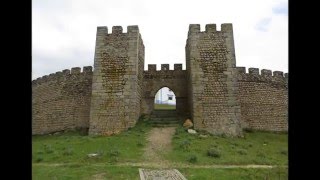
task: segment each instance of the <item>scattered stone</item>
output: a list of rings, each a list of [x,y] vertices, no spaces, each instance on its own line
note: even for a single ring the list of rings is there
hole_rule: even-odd
[[[209,135],[204,135],[200,134],[199,137],[203,138],[207,138],[208,136]]]
[[[56,132],[52,134],[54,135],[59,135],[63,133],[59,131],[60,132]]]
[[[197,132],[196,131],[192,129],[188,129],[188,133],[192,134],[196,134]]]
[[[99,155],[100,154],[94,153],[90,153],[92,154],[88,154],[88,157],[95,157]]]
[[[194,126],[193,125],[193,124],[191,120],[190,119],[186,119],[185,123],[184,121],[183,127],[188,129]]]

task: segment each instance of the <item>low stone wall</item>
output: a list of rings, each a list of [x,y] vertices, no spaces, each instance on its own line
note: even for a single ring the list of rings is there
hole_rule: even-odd
[[[249,72],[247,74],[245,67],[237,67],[238,74],[237,76],[239,87],[238,98],[240,102],[241,112],[241,124],[243,128],[249,128],[262,130],[275,131],[288,131],[288,74],[283,75],[283,72],[278,71],[274,71],[272,76],[272,71],[270,70],[263,69],[259,75],[259,68],[249,68]]]
[[[44,76],[33,81],[32,82],[32,134],[46,134],[59,131],[78,128],[85,129],[89,129],[90,106],[92,78],[92,66],[83,67],[83,72],[81,72],[81,68],[77,67],[71,69],[71,74],[69,70],[64,70],[48,76]]]

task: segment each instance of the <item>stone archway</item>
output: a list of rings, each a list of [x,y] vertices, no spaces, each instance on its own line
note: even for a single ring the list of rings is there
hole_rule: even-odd
[[[174,92],[174,91],[167,87],[161,87],[157,92],[155,96],[154,102],[154,106],[153,109],[156,110],[176,110],[176,96]]]
[[[153,72],[150,67],[149,70],[144,72],[143,93],[141,108],[141,113],[146,114],[151,114],[154,108],[154,101],[156,93],[163,87],[167,87],[173,91],[175,95],[176,101],[176,110],[178,115],[186,116],[189,114],[188,95],[187,80],[186,75],[186,71],[175,69],[177,70],[164,70],[164,68],[159,71],[154,70]]]

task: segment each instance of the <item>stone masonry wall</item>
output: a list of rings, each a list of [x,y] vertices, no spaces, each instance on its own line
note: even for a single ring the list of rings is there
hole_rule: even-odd
[[[148,70],[143,72],[143,95],[141,112],[145,114],[150,114],[154,108],[154,102],[156,93],[163,87],[167,87],[173,91],[176,97],[176,110],[179,115],[188,115],[188,107],[187,102],[188,104],[187,83],[187,74],[186,70],[182,70],[182,64],[174,64],[174,70],[169,70],[169,64],[161,64],[161,70],[159,71],[156,70],[156,65],[148,65]]]
[[[42,134],[46,134],[69,129],[88,129],[89,127],[90,104],[91,96],[92,72],[92,66],[88,66],[83,68],[83,72],[81,72],[81,68],[77,67],[71,69],[71,74],[69,70],[65,70],[48,75],[42,77],[32,81],[32,135]]]
[[[237,98],[238,83],[235,76],[236,72],[235,66],[236,67],[234,46],[233,37],[232,24],[221,24],[221,31],[216,31],[216,24],[206,24],[206,31],[200,32],[200,24],[191,24],[189,27],[188,37],[186,47],[186,59],[188,75],[189,95],[189,105],[195,129],[202,129],[215,134],[224,134],[234,136],[241,136],[242,134],[240,123],[240,107]]]
[[[89,135],[107,135],[116,134],[134,125],[141,114],[150,114],[154,107],[154,99],[157,91],[163,87],[169,87],[176,94],[176,109],[178,114],[184,116],[190,116],[194,123],[195,129],[207,131],[214,134],[224,134],[232,136],[242,136],[242,128],[276,131],[288,131],[288,74],[279,71],[261,70],[261,75],[258,68],[250,68],[247,74],[245,67],[236,67],[235,53],[232,28],[232,24],[221,24],[221,31],[216,31],[216,24],[207,24],[205,31],[201,32],[199,24],[190,24],[186,46],[186,64],[187,70],[182,70],[182,64],[174,64],[174,70],[169,70],[169,64],[162,64],[160,72],[156,70],[156,65],[148,65],[148,70],[144,71],[144,46],[138,26],[127,26],[127,33],[122,33],[122,27],[118,26],[112,27],[112,33],[108,33],[107,27],[98,27],[97,31],[94,64],[94,72],[91,66],[83,67],[83,71],[78,67],[44,76],[32,81],[32,134],[46,134],[71,129],[89,129]]]
[[[237,77],[239,85],[239,89],[238,98],[240,102],[241,108],[241,123],[243,128],[249,128],[262,130],[277,131],[288,131],[288,75],[287,72],[284,77],[282,72],[278,71],[274,71],[272,76],[271,70],[267,70],[265,69],[261,70],[261,76],[258,68],[249,68],[249,73],[246,73],[245,67],[237,67],[238,74]]]
[[[140,115],[141,90],[143,65],[144,61],[144,48],[138,26],[127,26],[127,33],[122,33],[122,26],[112,26],[112,34],[108,34],[108,31],[107,27],[98,27],[97,32],[95,53],[91,103],[90,118],[90,125],[89,134],[93,135],[97,134],[102,135],[107,135],[116,134],[130,127],[134,126]]]

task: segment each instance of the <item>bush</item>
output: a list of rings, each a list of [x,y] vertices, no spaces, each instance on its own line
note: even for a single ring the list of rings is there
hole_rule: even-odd
[[[51,145],[46,145],[45,143],[44,148],[45,153],[49,154],[54,152],[54,151]]]
[[[72,155],[73,153],[73,149],[69,147],[65,149],[64,148],[63,155],[68,156]]]
[[[196,163],[197,161],[197,156],[195,155],[190,155],[192,156],[188,157],[187,161],[191,163]]]
[[[104,155],[104,151],[100,149],[95,152],[98,154],[99,158],[100,157]]]
[[[282,150],[281,149],[280,154],[284,155],[288,155],[288,151],[286,150]]]
[[[211,148],[207,150],[207,156],[211,157],[218,158],[221,156],[221,153],[217,150],[213,148]]]
[[[182,127],[178,127],[177,129],[176,127],[175,135],[178,135],[186,132],[186,130]]]
[[[119,150],[115,149],[111,149],[108,154],[110,158],[111,157],[118,157],[120,153]]]
[[[247,155],[247,150],[243,149],[239,149],[237,152],[238,154],[243,155]]]
[[[180,148],[181,148],[185,151],[189,151],[191,144],[190,140],[187,139],[183,140],[180,144]]]
[[[42,162],[43,161],[43,157],[42,156],[38,156],[36,159],[36,162]]]
[[[142,142],[138,142],[137,145],[138,147],[142,147],[143,145],[143,143]]]
[[[118,157],[120,154],[119,150],[115,149],[111,149],[113,150],[110,150],[108,154],[110,159],[109,158],[110,161],[108,162],[115,163],[113,162],[118,162]]]

